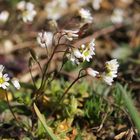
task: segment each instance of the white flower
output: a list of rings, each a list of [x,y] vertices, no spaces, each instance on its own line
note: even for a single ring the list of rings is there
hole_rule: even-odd
[[[111,21],[114,23],[122,23],[123,21],[124,11],[121,9],[114,9],[113,14],[111,16]]]
[[[83,44],[82,46],[81,44],[82,56],[84,62],[85,60],[89,62],[93,55],[95,55],[95,51],[94,53],[95,48],[94,47],[95,45],[94,40],[95,42],[94,38],[89,44],[85,45]]]
[[[76,58],[81,58],[82,56],[81,52],[77,49],[74,49],[73,53]]]
[[[0,13],[0,22],[6,22],[7,21],[9,16],[9,12],[5,10],[1,12]]]
[[[76,61],[76,64],[80,64],[80,62],[88,61],[89,62],[93,55],[95,55],[94,49],[95,51],[94,45],[95,47],[94,38],[90,43],[86,44],[87,45],[83,44],[79,47],[81,48],[76,48],[72,50],[72,48],[70,51],[71,53],[68,58],[73,62],[75,63]]]
[[[20,85],[19,81],[18,80],[14,78],[15,79],[11,80],[12,83],[17,90],[19,90],[21,86]]]
[[[47,17],[50,19],[58,20],[64,13],[65,10],[67,10],[68,6],[67,0],[62,0],[64,1],[60,0],[54,0],[50,1],[50,2],[46,4],[45,10],[47,13]]]
[[[84,21],[84,22],[88,23],[92,23],[93,19],[93,17],[91,15],[90,11],[86,9],[83,9],[83,8],[79,10],[79,14]]]
[[[117,77],[117,73],[119,65],[116,59],[114,59],[110,61],[107,61],[105,65],[106,71],[102,74],[102,78],[108,85],[112,85],[113,79],[113,78]]]
[[[87,68],[86,70],[87,74],[93,77],[96,77],[99,73],[99,72],[94,70],[91,68]]]
[[[102,76],[102,77],[106,84],[107,83],[108,85],[112,85],[113,79],[113,77],[109,76],[108,76],[104,73]]]
[[[17,9],[21,10],[22,14],[22,18],[24,22],[32,22],[34,18],[36,15],[36,11],[34,9],[34,5],[32,3],[23,1],[20,1],[17,5]]]
[[[67,35],[64,36],[69,40],[72,41],[73,39],[78,38],[79,35],[78,34],[79,30],[63,30],[62,33]]]
[[[9,85],[8,80],[9,82],[10,78],[9,79],[8,74],[3,74],[4,66],[2,65],[0,65],[0,88],[7,89]]]
[[[44,48],[45,47],[50,47],[52,44],[53,35],[52,32],[39,32],[37,37],[37,41],[40,46]]]
[[[100,9],[100,5],[102,1],[103,0],[93,0],[92,5],[93,9],[98,10]]]
[[[75,50],[72,50],[72,52],[67,54],[67,58],[74,64],[80,65],[78,64],[80,64],[79,60],[82,56],[81,52],[77,49],[73,49]]]
[[[117,61],[117,59],[112,59],[114,60],[108,61],[106,62],[105,66],[107,69],[107,71],[113,71],[117,73],[117,72],[119,65]]]
[[[17,3],[17,9],[23,11],[25,9],[26,3],[25,1],[19,1],[21,2]]]

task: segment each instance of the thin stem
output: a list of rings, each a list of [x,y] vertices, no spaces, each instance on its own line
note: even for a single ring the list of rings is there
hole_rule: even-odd
[[[33,81],[33,86],[34,84],[35,89],[37,89],[34,78],[33,77],[31,67],[29,65],[29,69],[32,81]]]
[[[78,76],[69,86],[65,91],[58,101],[58,103],[57,104],[50,115],[51,116],[54,114],[57,109],[57,108],[59,105],[58,104],[60,104],[64,98],[65,96],[73,85],[80,79],[86,76],[87,76],[87,74],[80,76],[80,74],[82,70],[81,70],[78,75]]]
[[[59,46],[61,45],[68,46],[66,45],[74,47],[71,45],[67,44],[63,43],[65,44],[57,44],[54,49],[51,56],[50,57],[48,61],[44,70],[44,72],[42,76],[42,79],[40,89],[43,89],[46,83],[47,79],[45,79],[45,75],[46,75],[49,64],[53,57],[55,53],[55,51],[58,47]],[[58,43],[59,43],[61,38],[62,38],[62,35],[59,39]]]
[[[39,67],[42,74],[43,74],[43,70],[38,60],[37,63]]]
[[[20,126],[21,126],[20,123],[16,117],[10,105],[9,98],[8,100],[8,95],[7,91],[5,91],[6,95],[5,93],[6,97],[6,98],[8,105],[8,106],[14,118],[17,122],[19,125]]]

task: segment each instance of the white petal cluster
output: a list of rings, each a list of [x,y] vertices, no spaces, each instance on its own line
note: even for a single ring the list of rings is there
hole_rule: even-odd
[[[9,82],[10,78],[9,79],[8,74],[3,74],[4,66],[2,65],[0,65],[0,88],[7,89],[9,85],[8,80]]]
[[[81,45],[82,55],[83,61],[88,61],[88,63],[93,56],[94,54],[95,56],[95,51],[94,53],[95,50],[94,45],[95,47],[95,42],[94,44],[95,39],[93,39],[89,44],[85,45],[86,44]]]
[[[113,14],[111,16],[111,20],[114,24],[117,23],[122,23],[124,18],[123,15],[124,17],[124,11],[121,9],[114,9]]]
[[[106,70],[102,75],[102,79],[109,85],[112,85],[113,79],[113,78],[117,77],[117,73],[119,65],[117,61],[117,59],[113,59],[113,60],[106,62],[105,66]]]
[[[9,16],[9,12],[5,10],[1,12],[0,13],[0,22],[4,22],[3,23],[7,21]]]
[[[99,72],[94,70],[91,68],[87,68],[86,70],[87,74],[93,77],[96,77],[99,73]]]
[[[93,18],[89,10],[87,9],[81,8],[79,11],[80,18],[81,17],[84,21],[86,23],[92,23],[93,19]]]
[[[14,78],[14,79],[11,80],[12,83],[17,90],[19,90],[21,86],[20,85],[19,80]]]
[[[95,51],[94,45],[95,47],[94,38],[90,43],[87,44],[83,44],[79,47],[81,48],[76,48],[71,51],[71,53],[68,58],[73,62],[77,64],[80,64],[80,62],[84,62],[85,61],[89,62],[90,60],[93,56],[94,55],[95,55],[94,49]]]
[[[78,38],[79,35],[78,34],[79,30],[64,30],[63,29],[62,34],[64,34],[66,38],[70,41],[72,41],[74,39]]]
[[[73,51],[72,49],[72,52],[67,54],[67,58],[74,64],[75,64],[79,65],[80,63],[80,61],[79,61],[82,56],[80,51],[78,49],[74,49]]]
[[[50,2],[46,4],[45,9],[45,10],[47,13],[47,17],[50,19],[58,20],[64,13],[65,10],[67,10],[68,6],[67,0],[54,0],[50,1]]]
[[[92,3],[92,5],[93,9],[98,10],[100,9],[100,7],[102,0],[93,0]]]
[[[10,79],[7,73],[4,74],[3,72],[4,70],[4,66],[0,64],[0,88],[5,89],[3,90],[9,89],[7,88],[11,85],[9,84],[10,82],[11,81],[15,88],[19,90],[20,89],[20,85],[18,80],[15,78],[11,80]]]
[[[46,47],[50,47],[52,45],[53,33],[52,32],[48,32],[44,31],[45,32],[39,32],[37,37],[37,41],[40,46],[44,48]]]
[[[24,22],[32,22],[37,13],[36,12],[34,9],[34,4],[33,4],[30,2],[20,1],[17,5],[17,9],[21,11],[22,13],[22,18]]]

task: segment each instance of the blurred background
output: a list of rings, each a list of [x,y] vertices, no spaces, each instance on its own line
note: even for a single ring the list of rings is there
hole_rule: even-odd
[[[65,29],[70,30],[76,30],[81,29],[82,31],[78,39],[71,42],[71,44],[77,47],[85,43],[89,42],[95,37],[95,49],[96,55],[90,65],[99,70],[103,67],[105,62],[116,57],[118,59],[120,64],[118,76],[115,81],[123,85],[127,85],[130,91],[133,91],[132,97],[134,100],[134,104],[140,112],[140,33],[140,0],[29,0],[25,1],[15,0],[0,0],[0,64],[4,65],[10,77],[17,77],[23,86],[22,90],[14,93],[16,95],[8,94],[11,98],[11,102],[14,102],[13,98],[22,97],[29,105],[31,97],[26,97],[25,93],[33,93],[29,86],[32,81],[28,65],[29,59],[31,55],[29,51],[31,48],[35,51],[40,63],[43,68],[46,63],[46,57],[47,59],[45,48],[40,47],[37,39],[38,33],[42,31],[46,31],[50,33],[50,41],[54,32]],[[93,101],[86,102],[88,97],[87,92],[89,89],[87,84],[92,85],[93,89],[98,91],[100,95],[104,94],[106,98],[109,94],[109,100],[118,102],[118,106],[122,105],[120,93],[116,89],[113,93],[112,88],[103,87],[100,82],[95,83],[89,78],[82,83],[71,91],[73,93],[80,92],[80,97],[76,96],[79,105],[82,109],[80,102],[85,102],[85,109],[89,114],[84,118],[88,119],[83,123],[83,126],[79,125],[79,127],[86,128],[90,131],[95,131],[91,128],[100,124],[104,117],[106,105],[104,105],[103,110],[98,106],[101,102],[99,97],[94,97]],[[94,136],[92,135],[93,140],[97,138],[106,139],[112,139],[112,137],[122,131],[121,128],[128,130],[131,126],[127,115],[125,116],[122,112],[120,113],[117,109],[113,109],[113,111],[109,114],[110,118],[106,125],[100,133],[96,132]],[[56,93],[55,97],[53,101],[56,101],[56,95],[66,86],[62,86],[64,82],[68,82],[76,78],[77,72],[79,69],[70,62],[67,62],[60,75],[57,76],[53,84],[46,90],[47,94],[51,91]],[[60,67],[61,62],[63,58],[60,53],[53,58],[53,62],[50,67],[50,71],[57,71]],[[91,13],[92,21],[83,21],[80,14],[82,8],[87,10]],[[33,65],[32,69],[32,73],[38,83],[40,83],[40,71],[37,65]],[[78,118],[77,115],[74,121],[74,126],[84,120],[82,117]],[[93,114],[91,110],[90,102],[94,101],[95,104],[91,107],[98,107]],[[1,134],[7,132],[1,126],[0,131]],[[1,122],[7,119],[4,115],[0,117]],[[61,120],[57,124],[61,123],[66,126],[66,122]],[[88,131],[83,129],[83,134],[88,135]],[[44,132],[41,132],[40,138],[44,137]],[[43,110],[50,107],[45,104]],[[0,113],[4,112],[0,106]],[[1,100],[3,100],[4,96],[0,96]],[[118,116],[117,122],[113,122]],[[75,129],[72,128],[74,136]],[[47,48],[51,50],[51,45]],[[88,62],[83,65],[88,66]],[[47,102],[51,101],[47,97]],[[79,113],[79,109],[74,115]],[[59,120],[61,115],[57,112],[59,117]],[[90,119],[90,124],[86,121]],[[81,95],[83,91],[85,95]],[[3,107],[3,102],[0,103]],[[39,133],[37,133],[37,134],[39,138]],[[65,116],[62,112],[63,116]]]

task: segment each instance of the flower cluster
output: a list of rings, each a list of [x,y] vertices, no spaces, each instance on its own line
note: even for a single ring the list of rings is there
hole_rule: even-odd
[[[109,85],[112,85],[113,79],[117,77],[117,73],[119,65],[116,59],[112,59],[114,60],[108,61],[106,62],[105,67],[106,70],[102,75],[103,80]]]
[[[94,53],[95,48],[94,47],[95,45],[94,40],[95,42],[94,38],[90,43],[86,44],[83,44],[79,47],[81,48],[77,48],[71,49],[71,54],[68,55],[68,59],[69,57],[71,61],[76,64],[80,64],[80,62],[88,61],[86,62],[89,62],[92,58],[94,54],[95,56],[95,51]]]
[[[4,90],[8,89],[9,85],[10,87],[9,81],[10,83],[10,79],[7,73],[4,74],[4,66],[2,65],[0,65],[0,88],[4,89]],[[11,80],[12,83],[16,89],[20,89],[20,85],[18,80],[14,78],[14,79]]]
[[[17,5],[17,9],[21,11],[22,13],[22,18],[24,22],[32,22],[37,13],[36,12],[34,9],[34,4],[33,4],[30,2],[20,1]]]
[[[58,20],[64,13],[64,12],[68,7],[67,0],[62,0],[64,1],[60,0],[54,0],[50,1],[50,2],[46,4],[45,10],[47,13],[47,17],[50,19]]]
[[[105,72],[104,72],[101,74],[99,74],[99,72],[94,70],[91,68],[87,68],[86,70],[87,74],[93,77],[96,77],[101,79],[106,83],[109,85],[112,85],[113,79],[117,77],[117,73],[119,65],[116,59],[112,59],[114,60],[108,61],[105,63]]]
[[[85,23],[92,23],[93,19],[93,18],[89,10],[87,9],[82,8],[79,10],[79,14],[82,19]]]

